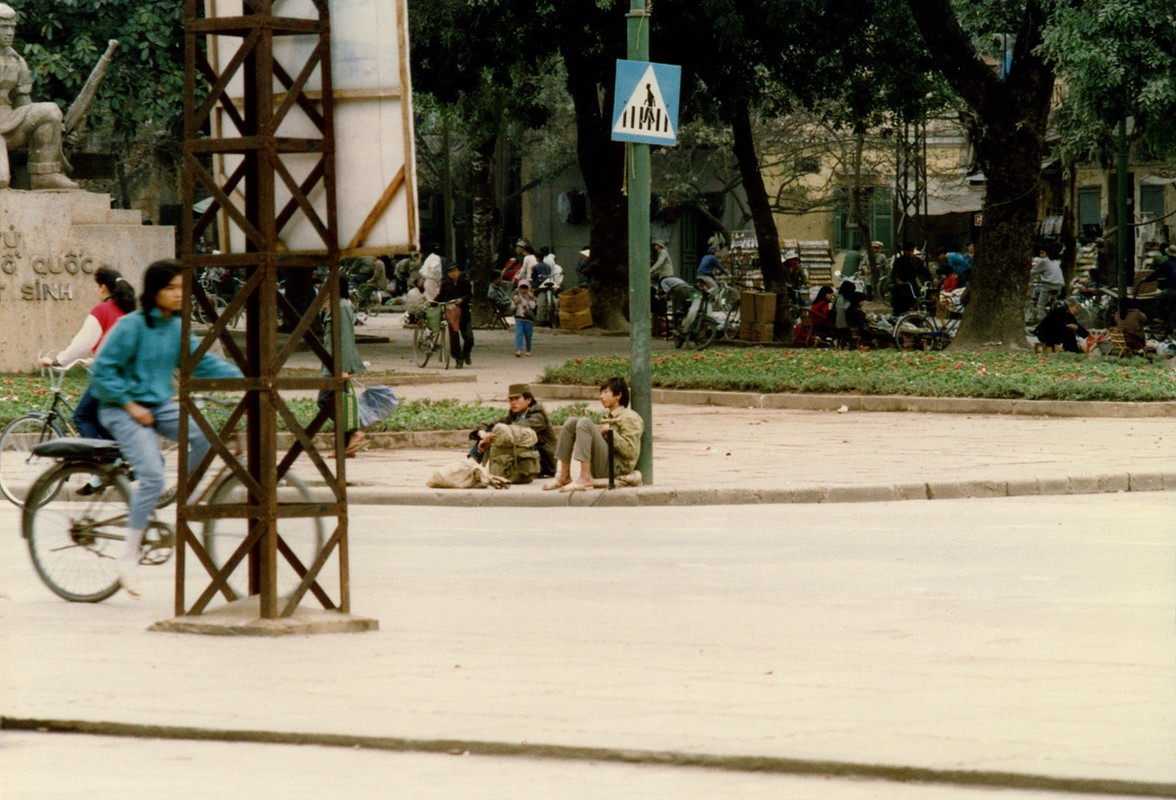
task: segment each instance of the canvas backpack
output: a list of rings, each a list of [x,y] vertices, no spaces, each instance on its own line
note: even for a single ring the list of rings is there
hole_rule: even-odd
[[[530,483],[539,475],[540,467],[539,453],[536,447],[538,439],[534,429],[521,425],[509,425],[500,423],[495,425],[491,431],[493,442],[487,453],[485,464],[490,475],[503,478],[517,484]]]

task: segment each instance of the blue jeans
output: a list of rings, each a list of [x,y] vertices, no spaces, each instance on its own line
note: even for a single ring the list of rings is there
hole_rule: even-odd
[[[516,351],[522,351],[524,348],[524,340],[526,352],[531,352],[534,322],[529,319],[522,319],[515,317],[515,343]]]
[[[100,403],[92,393],[88,386],[74,407],[73,422],[81,437],[90,438],[114,439],[99,423],[98,414]]]
[[[99,420],[118,443],[123,457],[133,468],[137,484],[131,494],[128,523],[130,529],[144,529],[165,485],[165,465],[158,439],[159,434],[171,440],[179,440],[179,404],[173,401],[150,409],[155,419],[153,426],[144,426],[137,422],[122,407],[104,406],[99,409]],[[189,425],[188,469],[194,468],[209,449],[209,444],[197,426]]]

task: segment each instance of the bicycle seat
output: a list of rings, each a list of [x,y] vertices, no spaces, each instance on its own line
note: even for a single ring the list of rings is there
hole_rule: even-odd
[[[32,451],[34,455],[58,459],[83,458],[106,462],[112,462],[118,459],[121,455],[117,442],[105,439],[87,438],[58,438],[35,445]]]

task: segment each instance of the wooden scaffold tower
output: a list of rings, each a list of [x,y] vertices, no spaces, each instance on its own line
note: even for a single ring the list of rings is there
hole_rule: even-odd
[[[192,210],[199,193],[210,200],[202,213],[192,212],[182,223],[181,259],[185,290],[184,337],[193,336],[198,345],[180,364],[181,453],[193,424],[211,441],[210,454],[189,474],[181,461],[177,521],[176,618],[203,615],[218,595],[230,602],[254,596],[261,620],[289,619],[309,595],[325,610],[349,615],[348,520],[342,434],[336,433],[331,461],[316,448],[315,437],[331,419],[341,431],[343,379],[338,361],[329,354],[340,352],[338,326],[333,326],[330,352],[313,330],[322,311],[338,315],[340,255],[336,192],[336,148],[331,67],[331,23],[327,0],[303,2],[304,16],[276,15],[277,0],[185,0],[185,139],[183,153],[182,206]],[[199,357],[218,343],[244,374],[240,379],[197,379],[190,374]],[[306,309],[296,308],[279,289],[279,276],[306,281],[321,267],[327,272],[322,289]],[[212,269],[230,271],[242,280],[234,298],[218,311],[197,276]],[[286,362],[301,344],[317,354],[329,375],[285,375]],[[324,389],[334,392],[334,401],[307,423],[298,419],[290,400]],[[211,503],[197,493],[213,471],[229,470],[239,488]],[[308,463],[323,490],[314,498],[292,488],[293,466]],[[196,398],[202,393],[227,393],[240,400],[218,421]],[[238,243],[209,253],[197,245],[220,219],[220,241]],[[295,225],[318,241],[291,246],[285,232]],[[193,324],[193,306],[210,324],[198,331]],[[289,434],[287,448],[279,449],[279,420]],[[244,318],[244,341],[229,321]],[[226,540],[212,534],[228,529],[240,532]],[[278,333],[282,320],[291,331],[284,337]]]

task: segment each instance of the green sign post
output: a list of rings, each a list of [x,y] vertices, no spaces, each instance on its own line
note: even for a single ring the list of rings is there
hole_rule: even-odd
[[[649,281],[651,176],[649,144],[627,142],[626,181],[628,189],[629,297],[631,336],[631,376],[632,406],[645,422],[641,452],[637,466],[646,484],[654,484],[652,442],[653,435],[651,346],[652,330]],[[649,61],[649,12],[645,0],[630,0],[631,5],[627,17],[627,56],[632,61]]]
[[[631,342],[631,373],[632,407],[646,421],[638,467],[646,484],[653,484],[652,447],[652,407],[650,277],[650,217],[651,185],[650,144],[670,146],[677,144],[677,118],[680,84],[680,66],[649,63],[650,4],[645,0],[630,0],[630,10],[627,15],[627,60],[617,61],[612,139],[626,142],[625,178],[628,200],[628,263]]]

